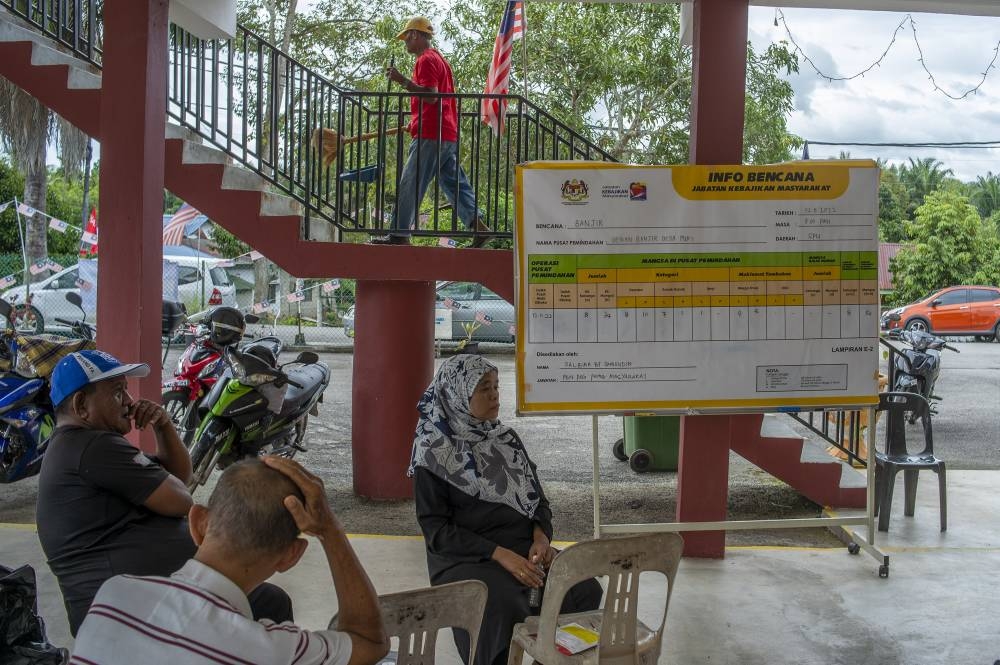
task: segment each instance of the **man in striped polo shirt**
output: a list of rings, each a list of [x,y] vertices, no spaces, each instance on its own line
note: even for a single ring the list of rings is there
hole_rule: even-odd
[[[117,576],[107,581],[100,589],[80,629],[70,663],[107,665],[141,662],[147,664],[290,664],[373,665],[387,653],[389,646],[381,620],[377,598],[370,581],[327,502],[322,481],[292,460],[271,457],[238,462],[223,473],[206,506],[193,505],[189,517],[192,535],[198,547],[196,555],[171,577]],[[339,612],[337,629],[308,631],[289,622],[277,624],[265,619],[253,621],[246,595],[274,573],[291,569],[303,555],[308,541],[298,537],[301,532],[318,537],[326,555],[335,588]]]

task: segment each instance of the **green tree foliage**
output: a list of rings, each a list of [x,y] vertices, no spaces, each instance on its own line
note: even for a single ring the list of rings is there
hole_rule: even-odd
[[[906,219],[906,211],[909,201],[909,197],[906,187],[900,182],[898,168],[882,166],[880,175],[879,196],[879,239],[884,242],[902,243],[906,238],[906,233],[904,223]]]
[[[529,100],[591,139],[618,159],[639,163],[685,163],[688,157],[692,62],[690,49],[679,44],[679,8],[673,4],[601,4],[537,3],[528,5],[526,30],[528,49],[527,75]],[[774,45],[761,55],[748,48],[747,98],[745,160],[754,163],[786,160],[801,140],[787,133],[784,119],[791,108],[792,88],[779,74],[797,71],[797,58],[782,45]],[[503,3],[492,0],[476,0],[454,4],[444,26],[459,91],[480,92],[483,88]],[[525,66],[516,48],[513,63],[510,87],[512,94],[522,94]]]
[[[228,258],[233,258],[243,255],[250,251],[250,247],[231,233],[219,225],[215,225],[212,233],[212,237],[217,249],[221,256]]]
[[[990,171],[984,176],[978,176],[975,183],[971,184],[971,191],[970,198],[972,202],[977,208],[984,219],[991,217],[993,214],[1000,210],[1000,176],[994,174]]]
[[[983,224],[976,208],[969,203],[968,199],[954,192],[936,191],[928,194],[923,205],[916,209],[916,219],[905,224],[912,243],[903,248],[891,263],[895,283],[894,304],[904,304],[924,297],[936,289],[970,282],[988,257],[994,256],[997,251],[996,231]]]
[[[907,218],[913,219],[916,211],[923,203],[926,196],[940,188],[949,176],[953,175],[952,169],[944,167],[943,163],[933,158],[924,158],[916,160],[909,158],[908,165],[902,165],[899,169],[899,178],[907,189],[909,200],[907,211]]]

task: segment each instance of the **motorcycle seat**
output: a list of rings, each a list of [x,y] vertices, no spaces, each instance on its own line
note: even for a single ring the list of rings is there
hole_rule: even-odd
[[[285,372],[291,380],[301,384],[304,388],[299,388],[291,384],[287,385],[280,416],[285,416],[299,409],[306,403],[311,400],[315,393],[324,389],[329,382],[330,376],[329,367],[324,363],[316,363],[296,367]]]

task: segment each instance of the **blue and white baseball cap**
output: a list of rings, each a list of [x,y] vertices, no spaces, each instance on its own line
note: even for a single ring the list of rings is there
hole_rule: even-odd
[[[70,353],[57,364],[50,378],[50,396],[53,406],[57,406],[68,397],[85,386],[99,381],[122,376],[146,377],[150,371],[149,365],[143,363],[133,364],[124,364],[108,353],[96,350],[85,350],[78,352]]]

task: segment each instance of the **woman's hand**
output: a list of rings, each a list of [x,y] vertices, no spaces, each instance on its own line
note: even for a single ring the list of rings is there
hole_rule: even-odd
[[[532,564],[529,560],[506,548],[499,546],[493,552],[492,558],[496,561],[516,579],[525,586],[534,587],[541,587],[544,579],[541,569],[538,565]]]
[[[551,547],[550,542],[541,527],[536,524],[533,533],[533,543],[529,551],[528,558],[530,562],[547,570],[557,552],[558,551]]]

